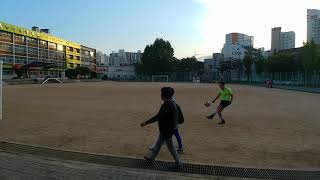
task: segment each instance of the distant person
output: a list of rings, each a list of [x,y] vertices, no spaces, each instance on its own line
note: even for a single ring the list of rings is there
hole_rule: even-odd
[[[184,153],[183,152],[183,148],[182,139],[179,132],[178,125],[177,127],[174,131],[174,136],[175,136],[178,143],[178,147],[177,152],[180,154]],[[175,97],[171,97],[173,98],[171,99],[175,104],[178,111],[179,114],[179,112],[178,107],[180,110],[181,115],[178,116],[180,116],[179,119],[181,119],[182,117],[183,121],[182,119],[180,122],[178,120],[178,124],[182,124],[184,121],[184,120],[183,114],[182,114],[180,106],[177,104],[176,103]],[[148,148],[152,151],[154,151],[156,144],[155,144],[151,146]],[[173,93],[174,93],[174,89],[172,88]]]
[[[170,152],[172,156],[175,161],[176,165],[175,167],[179,168],[181,167],[181,163],[177,152],[173,144],[172,137],[178,124],[178,115],[175,103],[172,100],[172,99],[174,92],[171,87],[165,87],[161,89],[161,98],[163,102],[163,103],[157,115],[147,121],[144,122],[140,124],[142,128],[143,127],[149,124],[154,123],[158,121],[159,132],[159,136],[156,144],[154,149],[149,156],[144,156],[145,159],[149,161],[154,161],[160,150],[164,142],[166,142],[168,149]]]
[[[227,107],[232,104],[233,98],[233,93],[231,89],[227,87],[225,87],[225,82],[221,82],[223,81],[219,82],[220,91],[218,95],[216,97],[212,102],[213,103],[219,98],[221,98],[220,104],[219,105],[214,113],[206,117],[209,119],[213,119],[213,117],[217,114],[218,114],[221,121],[217,124],[225,124],[225,121],[222,115],[222,111]]]
[[[266,83],[266,87],[268,88],[272,88],[272,80],[268,79]]]

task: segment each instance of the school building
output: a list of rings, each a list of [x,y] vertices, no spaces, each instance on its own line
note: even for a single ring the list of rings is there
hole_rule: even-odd
[[[96,71],[96,49],[88,47],[51,35],[49,29],[40,29],[37,27],[33,27],[32,30],[10,24],[4,22],[0,22],[0,61],[3,61],[3,76],[9,78],[15,75],[15,70],[23,67],[27,68],[27,70],[29,77],[35,76],[50,75],[60,76],[68,69],[73,69],[80,66],[85,66],[89,68],[93,71]]]

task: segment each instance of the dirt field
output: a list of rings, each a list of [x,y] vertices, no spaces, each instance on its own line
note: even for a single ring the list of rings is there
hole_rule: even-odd
[[[227,124],[223,126],[217,126],[218,118],[210,121],[204,118],[211,110],[203,106],[204,101],[212,99],[219,88],[214,84],[191,84],[131,83],[104,82],[98,83],[53,84],[42,86],[36,85],[14,86],[6,86],[4,90],[5,95],[4,114],[5,120],[0,123],[0,139],[64,149],[142,158],[148,151],[148,146],[154,143],[158,134],[157,124],[151,125],[145,128],[140,128],[139,123],[151,117],[157,112],[161,104],[160,95],[160,87],[170,85],[176,89],[176,98],[185,113],[186,122],[180,128],[185,148],[185,152],[181,157],[184,162],[189,162],[251,167],[283,168],[313,170],[320,170],[320,95],[300,92],[235,85],[230,86],[235,92],[235,102],[224,113]],[[165,146],[157,159],[172,160]]]

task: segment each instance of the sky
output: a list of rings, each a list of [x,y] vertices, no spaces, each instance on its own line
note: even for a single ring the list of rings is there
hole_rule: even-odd
[[[282,31],[294,31],[296,35],[296,47],[301,46],[306,39],[307,22],[306,21],[307,9],[320,9],[320,0],[314,0],[89,0],[45,0],[1,0],[0,13],[0,21],[28,28],[35,26],[42,28],[50,28],[53,35],[91,47],[108,54],[119,49],[133,52],[144,49],[147,44],[152,44],[156,38],[162,38],[169,41],[175,50],[175,57],[180,58],[196,55],[204,56],[220,52],[225,41],[225,34],[233,32],[243,33],[254,37],[255,48],[263,47],[269,51],[271,44],[271,27],[282,27]]]

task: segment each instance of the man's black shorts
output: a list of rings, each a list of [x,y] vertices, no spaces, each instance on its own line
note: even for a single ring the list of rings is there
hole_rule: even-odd
[[[220,105],[221,106],[224,108],[225,108],[231,104],[231,101],[227,101],[221,100]]]

